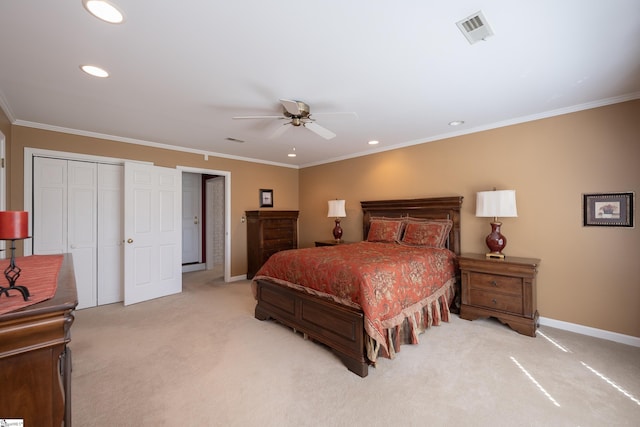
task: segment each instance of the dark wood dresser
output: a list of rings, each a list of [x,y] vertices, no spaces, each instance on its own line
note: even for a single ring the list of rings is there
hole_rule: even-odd
[[[297,229],[298,211],[273,211],[259,210],[257,211],[246,211],[247,225],[247,239],[248,265],[247,278],[252,279],[258,270],[271,255],[281,250],[294,249],[298,247]]]
[[[71,355],[67,345],[70,341],[70,328],[74,319],[73,312],[77,304],[77,296],[74,272],[71,255],[66,254],[58,274],[58,282],[55,295],[50,299],[0,316],[0,419],[24,419],[24,426],[71,426]]]
[[[540,259],[530,258],[508,257],[501,259],[492,259],[483,254],[463,254],[458,259],[461,272],[461,285],[462,303],[460,313],[461,318],[471,320],[483,317],[494,317],[522,334],[535,337],[538,321],[536,286],[537,267],[540,263]]]

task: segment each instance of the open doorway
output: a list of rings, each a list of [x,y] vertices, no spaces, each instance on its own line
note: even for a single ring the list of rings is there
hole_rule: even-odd
[[[211,271],[215,277],[224,277],[225,282],[230,281],[230,185],[230,172],[178,166],[177,169],[182,170],[183,180],[183,272],[202,270]]]

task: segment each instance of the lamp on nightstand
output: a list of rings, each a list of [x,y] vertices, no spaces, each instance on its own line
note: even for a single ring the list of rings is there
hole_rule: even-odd
[[[491,224],[492,231],[486,238],[486,243],[490,251],[486,256],[492,258],[498,258],[502,259],[505,257],[502,252],[507,242],[506,237],[501,234],[501,227],[502,223],[498,221],[498,217],[517,217],[515,190],[495,190],[491,191],[477,192],[476,207],[476,217],[493,217]]]
[[[335,226],[333,230],[333,235],[336,241],[340,243],[343,232],[342,228],[340,226],[340,218],[346,217],[345,204],[345,200],[329,200],[328,203],[328,217],[332,217],[335,218]]]
[[[15,240],[20,240],[28,237],[28,212],[24,211],[0,211],[0,240],[11,240],[11,256],[10,263],[4,271],[5,277],[9,283],[9,287],[0,286],[0,297],[3,293],[9,298],[9,291],[14,290],[19,291],[26,302],[30,294],[26,286],[19,286],[15,284],[20,275],[21,269],[15,263]]]

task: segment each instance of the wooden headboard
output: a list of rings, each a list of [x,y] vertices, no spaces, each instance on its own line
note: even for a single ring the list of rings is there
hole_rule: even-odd
[[[370,221],[371,217],[387,217],[392,218],[411,217],[427,219],[450,219],[454,222],[448,238],[447,247],[456,254],[460,255],[461,251],[460,234],[461,229],[460,218],[460,214],[463,196],[453,196],[451,197],[444,197],[398,200],[368,201],[362,201],[361,204],[363,212],[363,240],[368,234]]]

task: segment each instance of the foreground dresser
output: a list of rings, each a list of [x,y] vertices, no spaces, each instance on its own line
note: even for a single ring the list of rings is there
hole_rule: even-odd
[[[77,295],[71,255],[66,254],[58,274],[58,282],[55,295],[51,299],[0,316],[0,419],[24,419],[24,426],[71,426],[71,355],[67,345],[70,341],[70,327],[74,320],[73,311],[77,304]],[[0,280],[6,280],[1,275]]]
[[[252,279],[258,270],[271,255],[279,251],[289,249],[296,249],[298,244],[297,237],[297,227],[298,211],[273,211],[259,210],[257,211],[246,211],[247,225],[247,245],[248,265],[247,278]]]

